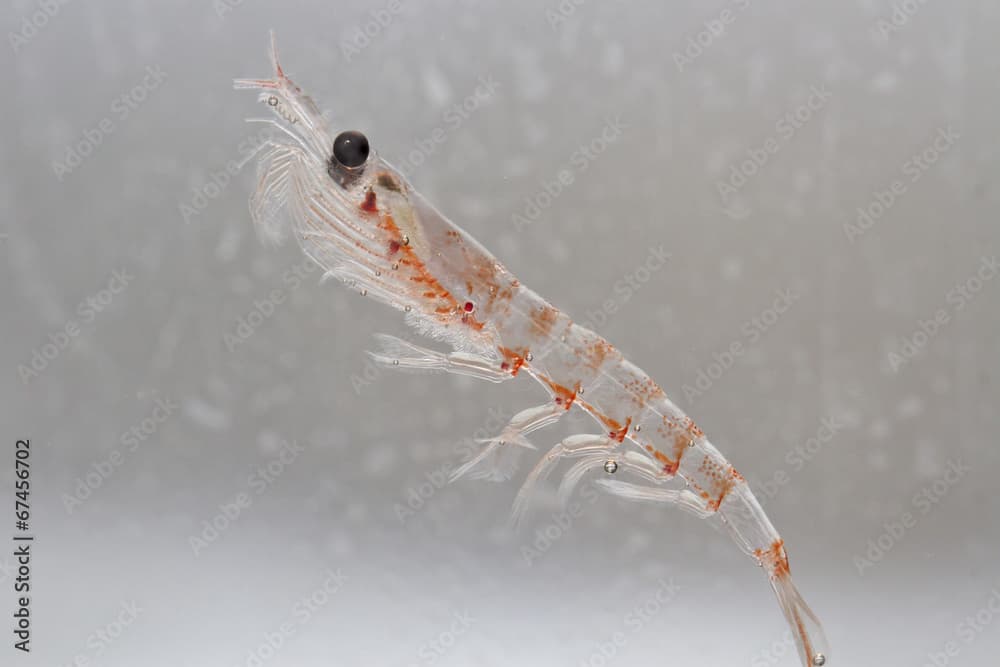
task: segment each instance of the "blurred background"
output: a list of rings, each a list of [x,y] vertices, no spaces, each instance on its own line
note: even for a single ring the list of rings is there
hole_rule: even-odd
[[[1000,5],[984,1],[727,2],[421,1],[94,3],[36,0],[11,2],[4,13],[2,166],[3,336],[3,503],[13,502],[15,439],[31,440],[32,652],[25,656],[5,640],[2,664],[59,666],[456,665],[797,665],[787,628],[759,568],[711,525],[665,507],[633,504],[598,493],[589,480],[563,511],[549,482],[521,532],[508,531],[505,518],[525,470],[508,483],[443,479],[475,450],[469,438],[496,433],[511,415],[545,397],[529,380],[495,386],[450,376],[390,374],[365,361],[375,332],[406,335],[398,314],[319,276],[293,246],[270,249],[257,241],[246,210],[254,171],[238,165],[267,134],[245,118],[265,115],[252,93],[231,90],[234,76],[268,77],[267,30],[275,28],[285,70],[329,112],[335,129],[357,128],[438,207],[483,242],[525,283],[614,343],[664,387],[747,477],[786,542],[797,584],[827,627],[834,665],[983,665],[1000,650],[998,375],[1000,371],[1000,161],[997,135]],[[578,415],[531,437],[542,448],[595,426]],[[4,546],[0,574],[4,616],[15,608],[13,550]]]

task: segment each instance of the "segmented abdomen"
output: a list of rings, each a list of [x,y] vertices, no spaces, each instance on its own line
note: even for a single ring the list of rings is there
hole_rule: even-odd
[[[549,390],[555,400],[568,408],[575,404],[588,412],[602,425],[608,436],[620,442],[628,438],[660,465],[665,477],[680,474],[703,500],[709,510],[718,510],[726,498],[738,484],[744,484],[743,478],[705,437],[701,430],[666,394],[650,377],[598,334],[574,322],[523,285],[511,298],[510,307],[497,324],[501,342],[499,348],[506,369],[516,374],[524,367]]]

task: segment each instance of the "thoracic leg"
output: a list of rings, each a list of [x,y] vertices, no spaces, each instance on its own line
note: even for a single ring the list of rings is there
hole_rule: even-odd
[[[566,411],[564,406],[552,402],[524,410],[516,414],[499,434],[479,441],[485,445],[480,453],[453,472],[451,476],[451,481],[457,480],[502,446],[513,445],[531,449],[536,449],[524,436],[533,431],[553,423],[559,419]]]
[[[605,435],[594,435],[586,434],[570,436],[554,446],[538,463],[528,475],[517,495],[512,509],[511,520],[512,525],[517,526],[523,518],[527,508],[528,501],[537,484],[544,481],[563,457],[590,456],[596,456],[599,452],[601,458],[606,460],[607,453],[614,449],[619,443]]]
[[[713,515],[714,511],[709,508],[706,500],[687,489],[669,489],[658,486],[645,486],[619,480],[600,479],[595,482],[609,493],[632,500],[651,502],[664,502],[673,504],[702,518]],[[619,469],[630,472],[657,485],[661,485],[673,477],[662,472],[647,456],[633,452],[629,452],[618,460]]]
[[[447,354],[421,347],[399,338],[385,334],[376,334],[375,338],[381,343],[382,351],[368,353],[375,362],[384,367],[401,369],[439,371],[470,376],[494,382],[501,382],[512,377],[509,372],[501,370],[498,363],[484,356],[458,352]]]

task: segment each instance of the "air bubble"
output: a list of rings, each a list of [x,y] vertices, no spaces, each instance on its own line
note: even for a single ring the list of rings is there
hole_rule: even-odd
[[[375,272],[375,276],[377,277],[381,277],[381,271],[376,270]]]
[[[528,352],[525,357],[526,361],[530,362],[531,361],[533,360],[533,356],[532,353]]]
[[[362,297],[363,296],[367,296],[367,292],[368,293],[367,289],[362,289],[360,293]]]
[[[605,472],[609,474],[613,474],[617,471],[619,466],[615,460],[610,459],[605,462],[604,467]]]
[[[813,656],[813,661],[812,659],[813,664],[817,667],[823,667],[826,663],[826,657],[823,653],[818,653]]]
[[[410,312],[411,310],[411,306],[407,305],[404,308],[405,312]]]
[[[402,243],[404,246],[408,246],[410,242],[409,236],[405,235],[402,238]]]

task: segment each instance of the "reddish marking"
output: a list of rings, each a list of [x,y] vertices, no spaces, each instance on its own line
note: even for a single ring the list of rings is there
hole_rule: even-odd
[[[399,184],[392,175],[387,172],[383,172],[378,175],[377,180],[379,185],[391,191],[397,192],[401,191]]]
[[[754,552],[755,556],[768,566],[775,577],[782,577],[789,574],[789,566],[787,556],[783,548],[784,541],[779,538],[773,542],[767,550],[757,549]]]
[[[556,395],[555,402],[560,405],[564,405],[565,409],[569,410],[575,401],[581,385],[578,381],[572,390],[562,385],[555,382],[549,378],[539,375],[539,378],[548,385],[552,392]]]
[[[470,301],[466,301],[468,302],[465,302],[464,307],[465,312],[470,313],[474,310],[474,303]]]
[[[552,329],[559,315],[559,311],[555,308],[548,305],[537,307],[531,314],[532,321],[531,334],[540,339],[545,339],[549,338]]]
[[[505,361],[501,363],[501,370],[507,370],[510,368],[510,364],[506,361]]]
[[[673,452],[676,462],[675,471],[679,467],[681,459],[688,448],[690,442],[686,436],[682,434],[677,434],[674,438],[674,443]]]
[[[366,192],[364,201],[361,205],[361,209],[373,213],[377,211],[376,198],[376,193],[372,190],[367,190]]]
[[[500,347],[499,351],[506,360],[504,363],[509,363],[511,375],[515,377],[525,363],[527,354],[527,350],[521,351],[515,351],[505,347]]]
[[[603,339],[598,338],[585,348],[585,352],[586,358],[584,362],[587,366],[593,370],[598,370],[602,365],[606,358],[614,349],[612,345]]]
[[[626,421],[625,425],[620,428],[613,430],[609,431],[609,437],[619,442],[623,442],[628,432],[630,426],[632,422],[632,417],[628,417]]]
[[[599,419],[610,431],[616,431],[621,429],[621,424],[613,419],[596,411],[592,405],[581,401],[581,405],[589,412]]]
[[[704,435],[703,431],[697,426],[691,418],[686,416],[684,419],[686,431],[690,434],[692,440],[696,440]]]
[[[403,256],[398,263],[412,268],[412,275],[408,276],[411,281],[418,283],[425,283],[429,289],[423,293],[425,298],[438,300],[438,304],[434,311],[446,322],[454,319],[457,312],[461,310],[460,306],[453,296],[447,291],[427,269],[414,250],[413,245],[400,245],[397,241],[395,246],[390,245],[390,249],[402,252]],[[402,238],[403,235],[391,214],[385,213],[382,217],[381,226],[385,228],[393,238]],[[482,330],[485,324],[466,314],[462,318],[462,322],[477,330]],[[373,207],[375,202],[374,192],[369,191],[366,197],[366,204],[370,197]]]
[[[401,248],[401,244],[396,240],[392,240],[389,244],[389,253],[394,254],[398,252]]]
[[[679,466],[679,461],[671,461],[667,456],[650,445],[647,445],[646,448],[649,453],[653,455],[656,460],[664,464],[663,472],[671,476],[675,474]]]

